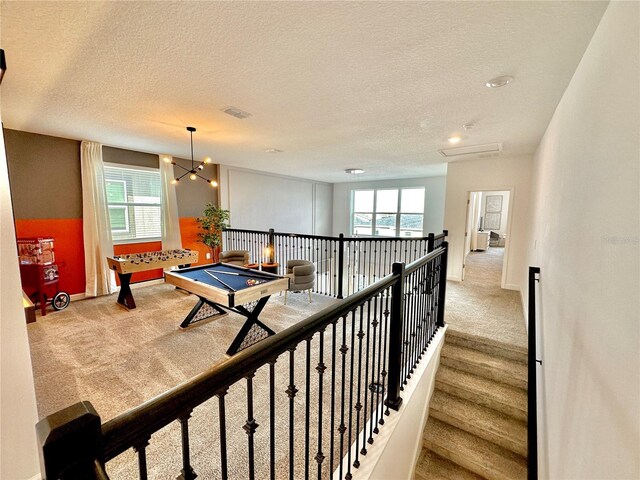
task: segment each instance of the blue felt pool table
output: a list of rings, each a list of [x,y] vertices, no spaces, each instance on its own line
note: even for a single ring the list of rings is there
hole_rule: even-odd
[[[275,332],[259,321],[258,317],[272,294],[281,292],[289,287],[289,278],[230,264],[217,263],[165,272],[165,281],[199,297],[199,301],[179,326],[185,328],[201,320],[226,313],[225,310],[233,311],[248,318],[227,352],[230,356]]]

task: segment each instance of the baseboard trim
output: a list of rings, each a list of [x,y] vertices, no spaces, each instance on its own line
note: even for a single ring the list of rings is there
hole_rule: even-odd
[[[87,298],[85,293],[77,293],[79,294],[74,294],[70,295],[70,301],[73,302],[85,299],[86,298]]]
[[[132,290],[138,288],[154,285],[160,284],[164,283],[164,278],[159,278],[161,279],[156,279],[145,281],[134,283],[130,285],[130,286]],[[119,291],[119,286],[118,289]]]
[[[160,284],[164,283],[164,278],[159,278],[161,279],[156,279],[134,283],[130,285],[132,290],[143,287]],[[91,296],[87,296],[86,293],[79,293],[70,295],[70,299],[72,302],[79,301],[89,298],[96,298]],[[120,291],[119,285],[113,293],[116,293]]]
[[[516,284],[505,284],[504,289],[517,291],[520,292],[521,290],[520,286]]]

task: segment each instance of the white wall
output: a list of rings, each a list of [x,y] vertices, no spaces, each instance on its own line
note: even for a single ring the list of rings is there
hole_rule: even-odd
[[[274,227],[275,231],[324,235],[330,234],[333,195],[330,184],[292,177],[281,176],[257,171],[220,165],[220,207],[231,210],[231,227],[240,229],[267,230]]]
[[[377,181],[350,182],[334,184],[333,191],[333,235],[343,234],[350,237],[350,225],[351,191],[359,189],[374,188],[405,187],[425,186],[425,204],[423,230],[425,236],[429,233],[439,233],[443,231],[444,217],[444,208],[446,176]]]
[[[333,186],[329,184],[315,183],[314,188],[315,199],[314,206],[314,229],[313,233],[317,235],[332,236],[333,209]]]
[[[534,158],[534,178],[532,199],[533,223],[528,243],[530,265],[540,266],[539,354],[544,364],[539,369],[539,392],[540,466],[543,478],[584,479],[640,479],[640,361],[639,357],[640,291],[640,220],[639,201],[640,151],[639,4],[635,2],[611,2],[556,110]]]
[[[24,311],[22,305],[22,295],[12,208],[7,167],[4,138],[0,136],[0,339],[0,479],[24,479],[34,477],[39,471],[39,465],[36,444],[35,426],[37,419],[35,393]]]
[[[438,331],[432,340],[426,353],[418,365],[401,394],[403,402],[398,412],[393,412],[389,417],[385,417],[385,423],[380,429],[379,435],[374,436],[374,444],[367,445],[368,455],[362,459],[360,467],[356,469],[352,468],[353,480],[396,480],[413,479],[416,464],[422,449],[423,432],[428,418],[430,400],[435,387],[435,379],[440,360],[440,353],[445,341],[446,326]],[[333,478],[339,480],[339,470],[335,470]],[[352,458],[355,458],[355,443],[352,447]],[[345,472],[347,458],[343,462]]]
[[[457,281],[461,280],[464,251],[464,232],[466,220],[466,205],[469,191],[508,190],[511,192],[510,201],[511,231],[508,239],[505,254],[505,288],[521,290],[526,261],[527,229],[529,221],[531,156],[522,156],[451,162],[448,166],[446,185],[446,194],[444,228],[449,231],[449,239],[448,278]]]

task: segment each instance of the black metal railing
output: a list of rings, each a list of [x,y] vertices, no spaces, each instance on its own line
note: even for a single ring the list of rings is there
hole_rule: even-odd
[[[279,265],[279,273],[284,275],[288,259],[301,259],[313,262],[316,266],[316,280],[313,292],[339,298],[344,298],[372,284],[390,274],[392,264],[396,262],[409,263],[418,259],[442,245],[447,235],[447,230],[437,235],[431,234],[425,237],[406,238],[402,237],[345,237],[342,233],[337,237],[276,232],[272,229],[265,231],[226,229],[223,233],[223,249],[228,250],[240,249],[249,251],[252,262],[260,263],[275,259]]]
[[[528,276],[528,384],[527,393],[528,405],[527,422],[528,480],[537,480],[538,476],[538,468],[537,461],[538,457],[537,444],[537,363],[543,364],[536,356],[536,282],[539,282],[540,268],[530,266]]]
[[[402,388],[420,361],[438,328],[443,325],[446,279],[447,243],[443,241],[440,247],[408,265],[395,263],[390,274],[345,299],[252,346],[180,385],[102,424],[98,415],[89,402],[81,402],[41,420],[37,426],[44,479],[109,478],[101,471],[102,466],[115,477],[147,479],[150,475],[166,477],[170,472],[158,472],[158,454],[166,461],[177,456],[177,451],[154,451],[155,437],[178,436],[181,443],[180,479],[207,478],[331,478],[335,470],[341,478],[349,479],[366,456],[368,446],[374,442],[388,415],[402,403]],[[190,425],[191,416],[197,416],[199,420]],[[137,462],[130,455],[127,451],[134,452]]]

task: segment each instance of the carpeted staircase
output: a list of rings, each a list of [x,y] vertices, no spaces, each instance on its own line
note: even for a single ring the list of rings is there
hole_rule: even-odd
[[[526,349],[491,341],[449,330],[443,347],[433,395],[430,403],[429,418],[424,432],[422,453],[417,465],[415,480],[451,479],[483,479],[510,480],[525,479],[527,475],[526,446],[527,382],[527,360]]]

